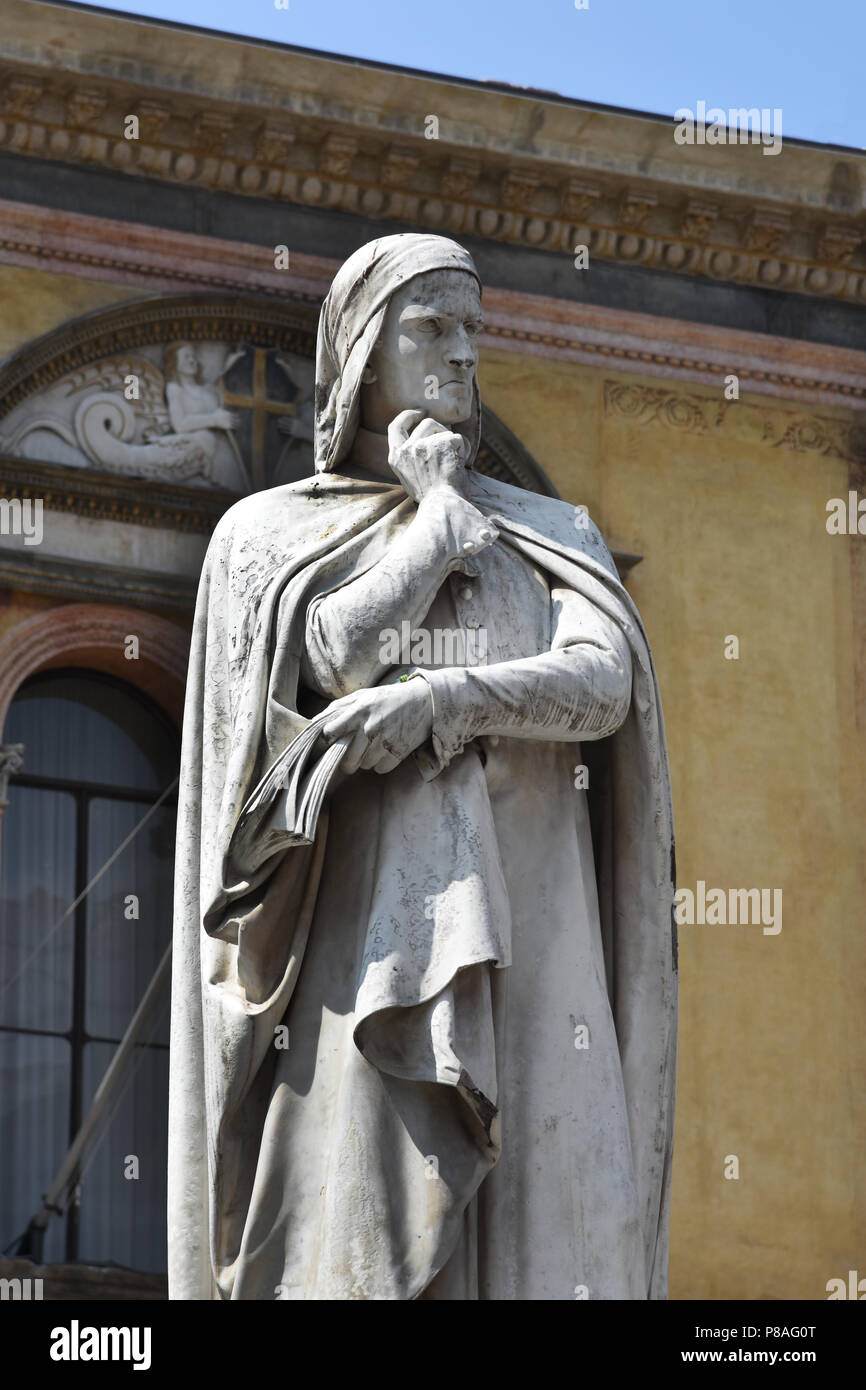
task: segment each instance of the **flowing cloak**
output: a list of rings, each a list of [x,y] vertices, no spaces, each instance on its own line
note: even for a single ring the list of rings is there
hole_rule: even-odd
[[[399,485],[321,470],[316,477],[246,498],[224,515],[211,541],[199,589],[187,687],[178,824],[172,1001],[169,1179],[169,1280],[172,1299],[231,1298],[260,1156],[275,1054],[274,1038],[295,990],[304,991],[302,966],[318,894],[328,830],[324,811],[313,845],[270,846],[267,859],[237,830],[242,809],[277,758],[309,721],[298,709],[307,606],[375,565],[413,518],[416,507]],[[641,621],[595,525],[570,506],[470,472],[468,498],[497,527],[502,541],[599,608],[623,632],[632,656],[632,699],[618,732],[591,747],[590,804],[606,982],[621,1064],[645,1258],[646,1298],[665,1298],[675,1072],[676,1004],[673,823],[663,721],[655,673]],[[362,957],[355,998],[353,1044],[368,1065],[411,1088],[421,1109],[432,1090],[453,1102],[449,1132],[429,1152],[463,1146],[419,1248],[410,1233],[381,1232],[391,1278],[371,1278],[361,1294],[324,1296],[416,1298],[442,1267],[457,1239],[462,1215],[497,1156],[496,1107],[487,1062],[497,1043],[482,991],[471,987],[482,971],[509,961],[508,910],[492,865],[480,893],[463,901],[459,914],[427,919],[422,904],[407,905],[413,931],[396,921],[385,955],[372,941]],[[485,815],[481,762],[463,755],[449,794],[462,801],[464,824]],[[399,854],[377,863],[377,891],[399,901]],[[441,1003],[485,1015],[437,1032]],[[436,782],[420,775],[415,799],[430,794],[430,817],[437,815]]]

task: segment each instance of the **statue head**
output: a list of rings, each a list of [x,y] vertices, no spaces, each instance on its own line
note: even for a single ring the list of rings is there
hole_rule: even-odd
[[[474,276],[462,270],[431,270],[414,277],[399,288],[389,300],[382,328],[361,377],[361,423],[365,428],[384,435],[390,422],[404,409],[417,409],[454,428],[470,432],[478,356],[477,338],[482,322],[480,286]]]
[[[185,378],[195,380],[200,380],[200,365],[194,345],[188,342],[177,342],[167,345],[164,351],[163,367],[166,381],[177,381]]]
[[[315,411],[315,450],[317,471],[336,469],[349,454],[359,425],[382,435],[401,410],[416,408],[464,434],[469,442],[468,464],[474,459],[480,440],[480,400],[476,381],[477,335],[481,325],[481,286],[475,266],[466,250],[448,238],[425,234],[402,234],[378,239],[360,248],[341,266],[321,310],[317,347]]]

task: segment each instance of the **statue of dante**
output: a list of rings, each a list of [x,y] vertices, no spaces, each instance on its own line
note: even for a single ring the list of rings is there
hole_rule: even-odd
[[[363,246],[339,270],[321,311],[316,360],[315,477],[246,497],[220,520],[200,583],[188,683],[179,814],[172,1022],[169,1187],[170,1296],[176,1299],[641,1299],[665,1297],[676,1025],[672,810],[660,699],[645,632],[599,532],[582,509],[479,475],[480,404],[476,375],[482,292],[470,254],[439,235],[392,235]],[[314,830],[301,834],[277,770],[308,739],[309,781],[326,786]]]

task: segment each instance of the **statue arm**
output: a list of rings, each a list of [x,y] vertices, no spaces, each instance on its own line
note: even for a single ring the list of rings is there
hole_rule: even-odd
[[[615,624],[574,590],[553,590],[555,624],[551,650],[535,656],[478,667],[452,667],[418,673],[429,685],[433,706],[432,744],[439,771],[471,740],[481,735],[572,742],[601,739],[615,732],[627,715],[631,699],[632,665],[628,642]]]
[[[311,601],[306,616],[305,648],[300,669],[304,685],[331,700],[376,685],[391,665],[381,657],[384,629],[398,630],[406,619],[413,626],[423,620],[445,578],[457,568],[468,574],[478,573],[470,558],[497,539],[498,533],[484,515],[456,492],[444,487],[432,490],[420,500],[414,519],[378,564],[359,577],[331,593]]]

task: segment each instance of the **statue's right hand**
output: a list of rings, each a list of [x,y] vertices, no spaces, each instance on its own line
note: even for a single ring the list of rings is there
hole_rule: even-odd
[[[464,435],[451,431],[431,417],[425,417],[421,410],[405,410],[393,420],[388,429],[389,451],[388,463],[411,498],[418,503],[436,488],[448,487],[462,495],[466,476],[465,461],[468,445]]]
[[[352,773],[360,769],[384,773],[391,771],[432,734],[433,708],[429,687],[418,675],[396,684],[358,690],[333,701],[322,724],[322,734],[327,744],[346,737],[348,746],[342,762],[342,772]]]

